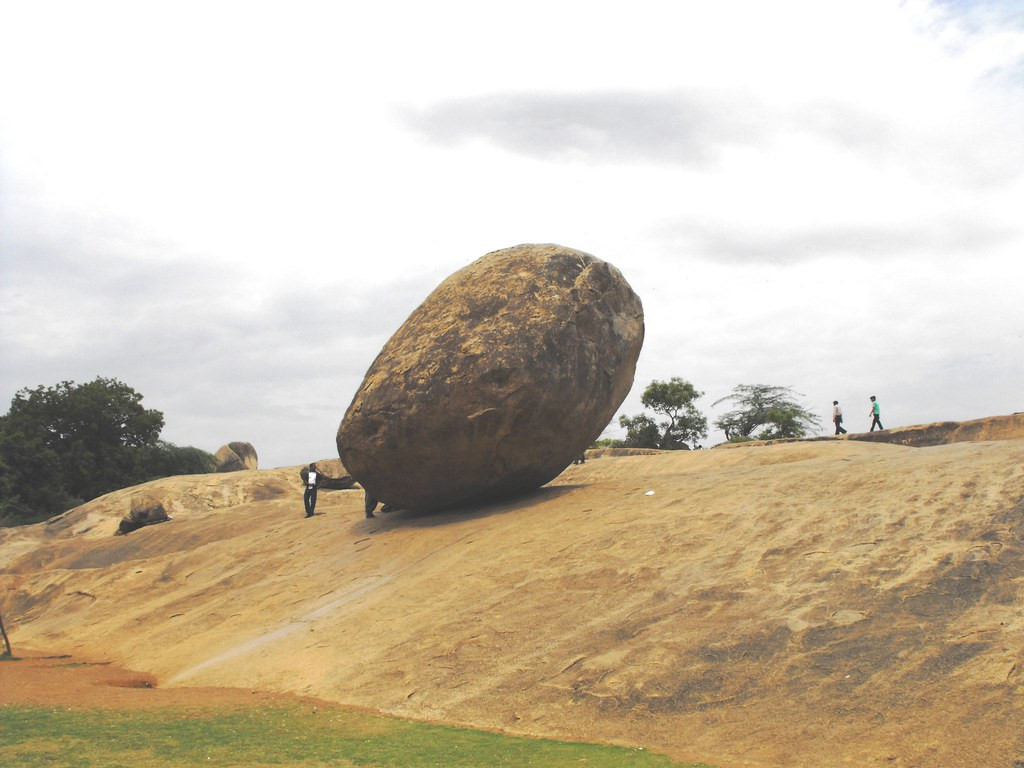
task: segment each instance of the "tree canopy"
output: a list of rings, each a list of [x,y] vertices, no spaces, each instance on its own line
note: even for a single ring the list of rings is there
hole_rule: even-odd
[[[168,475],[209,472],[214,466],[213,456],[199,449],[176,446],[158,439],[164,424],[163,413],[141,406],[142,395],[118,380],[99,377],[81,386],[67,380],[54,386],[19,390],[13,399],[8,413],[0,417],[0,521],[22,523],[47,518],[85,501],[117,489]]]
[[[728,440],[757,438],[762,440],[803,437],[811,430],[821,425],[814,413],[806,409],[793,398],[800,395],[788,387],[765,385],[737,385],[731,394],[716,401],[713,406],[730,400],[738,407],[715,420],[714,425],[723,430]]]
[[[687,443],[693,443],[707,436],[707,418],[694,406],[694,401],[705,394],[696,389],[693,384],[679,377],[672,377],[668,382],[653,380],[645,390],[641,398],[643,406],[667,418],[667,421],[658,422],[644,413],[633,417],[620,416],[619,424],[628,431],[623,445],[633,447],[645,447],[665,449],[675,449],[688,448]]]

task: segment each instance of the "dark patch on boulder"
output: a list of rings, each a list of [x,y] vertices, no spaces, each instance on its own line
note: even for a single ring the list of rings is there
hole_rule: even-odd
[[[279,498],[287,494],[287,490],[279,487],[271,486],[261,486],[252,489],[250,496],[252,501],[268,501]]]
[[[941,684],[958,668],[978,655],[988,650],[992,644],[985,642],[964,642],[960,643],[946,643],[941,646],[939,653],[924,660],[917,668],[911,678]]]
[[[888,620],[868,619],[849,626],[825,625],[808,629],[798,636],[803,668],[820,684],[825,681],[837,682],[853,670],[860,676],[869,677],[896,664],[901,653],[907,653],[910,649],[892,641],[900,634]],[[790,673],[795,677],[799,676],[799,672],[795,668]]]
[[[1000,588],[998,576],[999,566],[994,561],[978,560],[956,564],[946,563],[940,565],[942,571],[940,575],[929,583],[925,589],[904,598],[904,605],[909,612],[918,617],[927,618],[943,617],[958,614],[973,606],[987,593]]]

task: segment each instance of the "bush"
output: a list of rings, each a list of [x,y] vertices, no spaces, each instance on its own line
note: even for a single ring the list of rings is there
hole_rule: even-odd
[[[158,439],[164,424],[163,413],[141,406],[142,395],[118,380],[101,378],[80,386],[68,380],[54,386],[20,390],[13,398],[9,412],[0,418],[0,525],[36,522],[111,491],[169,475],[211,472],[214,466],[214,456],[195,448],[182,448]]]

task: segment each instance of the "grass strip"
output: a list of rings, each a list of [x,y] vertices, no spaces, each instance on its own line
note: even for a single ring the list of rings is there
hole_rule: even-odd
[[[672,761],[666,756],[637,749],[517,737],[408,721],[338,708],[315,708],[304,703],[250,708],[184,711],[163,709],[137,711],[75,710],[17,706],[0,707],[0,764],[28,768],[62,766],[71,768],[191,768],[195,766],[267,767],[398,768],[519,768],[526,766],[561,768],[703,768]]]

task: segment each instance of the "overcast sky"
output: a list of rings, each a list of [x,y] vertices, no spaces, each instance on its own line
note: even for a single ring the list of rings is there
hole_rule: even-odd
[[[443,278],[490,251],[526,242],[552,242],[583,250],[616,265],[643,300],[647,331],[633,389],[618,413],[641,413],[640,395],[650,380],[682,376],[707,394],[696,404],[713,420],[728,408],[711,404],[738,384],[790,385],[829,431],[832,399],[844,405],[850,431],[868,428],[869,394],[878,395],[886,427],[1024,411],[1024,2],[728,2],[525,0],[515,2],[63,2],[0,0],[0,399],[4,411],[19,388],[113,376],[132,386],[165,415],[164,440],[210,450],[237,439],[253,443],[265,468],[335,456],[334,433],[366,370],[385,341]]]

